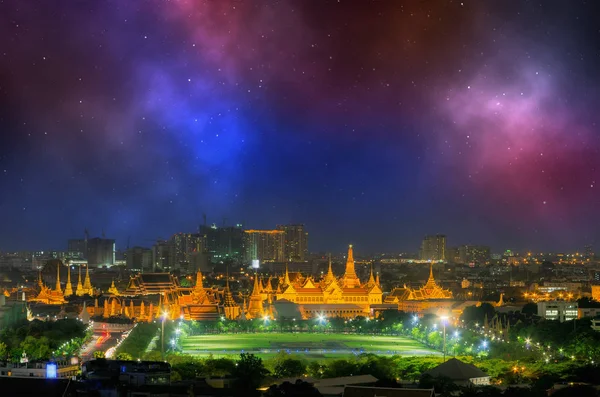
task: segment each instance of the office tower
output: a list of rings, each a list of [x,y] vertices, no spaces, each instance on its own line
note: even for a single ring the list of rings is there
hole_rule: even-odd
[[[426,235],[422,243],[420,256],[422,260],[441,261],[446,260],[446,236],[438,234],[439,235]]]
[[[245,240],[245,245],[246,253],[245,258],[248,263],[254,260],[258,260],[261,262],[279,262],[284,261],[284,245],[285,232],[281,230],[244,230]]]
[[[591,245],[586,245],[584,248],[584,258],[587,259],[593,260],[594,259],[594,255],[593,248]]]
[[[153,259],[152,250],[148,248],[140,247],[135,246],[127,250],[126,255],[126,266],[128,270],[139,271],[143,272],[146,271],[152,271],[153,267]]]
[[[491,255],[491,251],[489,246],[464,245],[459,247],[459,257],[460,263],[470,263],[483,264],[489,262]]]
[[[459,247],[448,247],[446,250],[446,259],[448,262],[455,263],[459,263],[461,262],[460,257],[460,251]]]
[[[244,232],[241,224],[225,227],[218,227],[214,224],[211,226],[202,226],[200,229],[200,235],[206,251],[210,256],[214,263],[222,262],[226,260],[232,260],[239,263],[243,260],[244,252]]]
[[[308,248],[307,244],[308,240],[308,234],[305,230],[303,224],[294,224],[290,225],[278,225],[276,229],[284,232],[284,257],[286,261],[304,261],[308,256]]]
[[[89,265],[94,266],[111,266],[115,264],[115,239],[97,238],[88,238],[87,231],[85,239],[72,239],[68,240],[68,252],[78,252],[82,253],[84,258],[87,259]]]
[[[85,257],[87,254],[87,238],[85,239],[69,239],[68,242],[68,251],[71,252],[78,252]]]
[[[115,261],[115,240],[102,238],[93,238],[87,240],[87,256],[88,264],[92,266],[112,266]]]
[[[152,267],[153,271],[170,271],[175,265],[175,247],[172,241],[162,240],[158,240],[152,248]]]
[[[186,263],[190,263],[192,254],[196,252],[203,252],[205,248],[205,244],[203,236],[199,234],[179,233],[172,236],[171,240],[175,251],[175,262],[179,264]]]

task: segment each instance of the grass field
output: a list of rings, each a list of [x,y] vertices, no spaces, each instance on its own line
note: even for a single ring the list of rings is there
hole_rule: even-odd
[[[309,359],[332,359],[367,353],[372,353],[380,355],[401,355],[405,356],[428,355],[439,355],[440,353],[429,348],[414,340],[397,336],[379,336],[348,334],[272,333],[257,333],[253,334],[237,334],[199,335],[182,338],[181,345],[184,353],[200,356],[206,356],[211,354],[216,357],[238,356],[242,352],[254,353],[266,359],[282,352],[301,355]]]

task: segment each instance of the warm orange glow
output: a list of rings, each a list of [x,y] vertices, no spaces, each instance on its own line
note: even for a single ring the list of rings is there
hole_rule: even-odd
[[[243,232],[248,233],[253,233],[270,234],[282,234],[285,232],[282,230],[246,230]]]

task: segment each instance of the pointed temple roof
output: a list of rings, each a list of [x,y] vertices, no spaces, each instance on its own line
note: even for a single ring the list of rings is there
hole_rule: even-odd
[[[76,288],[76,295],[80,296],[84,294],[83,291],[83,287],[81,279],[81,266],[79,266],[78,271],[78,280]]]
[[[57,266],[57,274],[55,291],[62,293],[62,290],[60,280],[60,263],[58,263]]]
[[[115,295],[119,295],[119,292],[115,285],[114,281],[113,279],[110,288],[108,289],[108,293]]]
[[[260,284],[259,285],[258,275],[255,275],[254,279],[254,283],[253,290],[251,296],[253,296],[260,295],[261,291]]]
[[[283,285],[289,285],[291,284],[289,276],[288,267],[287,263],[286,265],[284,278]]]
[[[344,288],[348,288],[359,287],[360,285],[360,281],[356,274],[355,269],[355,265],[353,255],[353,247],[350,243],[348,250],[345,273],[342,279]]]
[[[67,266],[67,271],[68,269],[67,276],[67,281],[64,293],[65,296],[69,296],[73,295],[73,292],[71,280],[71,270],[70,266]]]

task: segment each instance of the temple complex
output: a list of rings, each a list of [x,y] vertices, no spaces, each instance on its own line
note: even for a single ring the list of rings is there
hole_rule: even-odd
[[[398,304],[398,310],[408,312],[421,312],[433,307],[448,307],[454,304],[452,291],[443,288],[437,284],[434,278],[432,264],[430,264],[430,273],[426,284],[419,288],[414,289],[404,285],[403,287],[393,289],[389,295],[385,299],[384,303],[389,304]]]
[[[57,266],[57,277],[55,289],[48,288],[44,283],[40,272],[38,278],[38,286],[40,290],[37,296],[28,300],[30,302],[34,302],[47,304],[54,305],[59,305],[65,303],[64,294],[61,287],[60,282],[60,266]]]
[[[352,245],[349,245],[345,271],[344,276],[337,278],[333,273],[330,259],[328,273],[321,280],[317,281],[310,277],[305,278],[300,275],[291,280],[287,269],[275,292],[275,302],[286,301],[298,304],[298,309],[304,319],[319,316],[352,318],[358,316],[372,316],[371,305],[381,304],[383,294],[378,279],[374,277],[372,268],[368,282],[362,283],[356,274]]]

